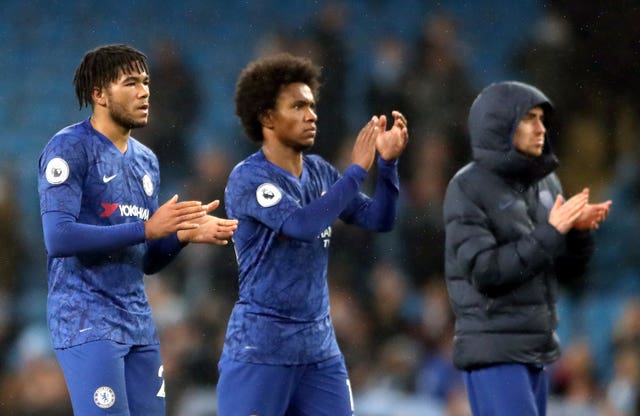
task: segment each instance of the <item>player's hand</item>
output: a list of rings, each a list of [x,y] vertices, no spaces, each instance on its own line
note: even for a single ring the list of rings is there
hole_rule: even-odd
[[[406,118],[399,111],[393,111],[392,115],[394,119],[394,123],[390,129],[386,131],[386,118],[384,115],[380,117],[379,131],[379,135],[376,141],[376,147],[382,159],[389,161],[397,159],[403,152],[406,147],[408,140],[408,127]]]
[[[225,219],[210,215],[206,215],[193,221],[199,225],[198,228],[187,230],[182,230],[178,232],[178,238],[180,242],[215,244],[216,245],[227,245],[229,240],[237,228],[238,220],[232,219]],[[219,199],[205,205],[207,214],[216,209],[219,205]]]
[[[146,239],[155,239],[162,238],[182,230],[186,230],[198,228],[199,224],[195,221],[207,214],[207,206],[198,201],[188,201],[178,202],[178,195],[175,195],[161,206],[157,210],[144,224]]]
[[[362,128],[357,137],[352,152],[352,163],[357,164],[367,171],[370,169],[375,158],[376,148],[376,141],[380,127],[380,120],[377,116],[373,116],[371,120]]]
[[[573,227],[575,222],[581,214],[583,209],[587,204],[589,196],[589,191],[587,187],[583,191],[573,196],[565,202],[563,197],[559,194],[556,198],[555,202],[550,212],[548,222],[558,230],[561,234],[565,234]]]
[[[600,223],[605,220],[609,213],[612,202],[613,201],[610,200],[595,204],[586,204],[581,213],[574,223],[573,228],[579,230],[588,230],[597,229]]]

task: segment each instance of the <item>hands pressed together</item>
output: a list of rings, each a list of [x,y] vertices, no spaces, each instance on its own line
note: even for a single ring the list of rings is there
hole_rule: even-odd
[[[385,115],[375,116],[362,128],[357,137],[352,152],[352,163],[357,164],[368,171],[372,165],[377,151],[384,160],[390,161],[398,158],[404,150],[408,141],[408,130],[406,117],[397,111],[393,111],[391,116],[395,119],[390,129],[386,130],[387,118]]]
[[[579,193],[565,201],[561,195],[558,195],[549,215],[549,223],[557,229],[560,233],[565,234],[572,229],[583,230],[590,230],[598,228],[599,224],[607,218],[612,202],[609,200],[604,202],[593,204],[589,204],[589,189],[585,188]]]
[[[205,243],[219,245],[226,245],[237,228],[238,221],[220,218],[209,214],[219,206],[219,199],[203,205],[200,201],[188,201],[178,202],[178,196],[174,195],[171,199],[161,206],[145,223],[145,238],[150,239],[162,238],[174,233],[178,233],[178,238],[181,242],[198,243]]]
[[[220,203],[218,199],[206,205],[206,214],[192,221],[199,225],[195,228],[178,231],[178,239],[182,242],[199,243],[203,243],[219,245],[226,245],[238,226],[238,220],[221,218],[208,214],[217,208]]]

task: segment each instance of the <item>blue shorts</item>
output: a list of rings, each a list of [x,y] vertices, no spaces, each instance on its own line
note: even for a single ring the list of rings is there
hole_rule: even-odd
[[[218,414],[222,416],[245,416],[249,415],[272,416],[294,416],[303,415],[326,416],[352,416],[354,411],[350,385],[343,357],[337,356],[322,362],[295,366],[255,364],[236,361],[223,358],[219,364],[220,377],[217,386]]]
[[[463,375],[469,398],[471,409],[474,416],[545,416],[546,412],[549,383],[549,377],[547,372],[543,367],[521,364],[502,364],[464,372]]]
[[[165,400],[163,370],[159,345],[133,346],[106,340],[101,340],[63,349],[56,349],[56,354],[66,381],[75,415],[90,416],[116,415],[121,416],[165,416]]]

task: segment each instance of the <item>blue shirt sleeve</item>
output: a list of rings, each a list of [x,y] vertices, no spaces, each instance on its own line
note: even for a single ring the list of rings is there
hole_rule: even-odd
[[[366,177],[367,173],[362,167],[354,164],[347,168],[341,178],[321,197],[313,201],[307,205],[293,212],[283,223],[281,229],[282,233],[295,239],[311,242],[325,229],[333,223],[352,200],[357,195],[362,183]]]
[[[50,256],[55,257],[67,257],[93,253],[108,252],[118,250],[131,245],[145,242],[144,222],[140,221],[107,226],[100,226],[78,223],[70,214],[57,211],[50,211],[42,215],[45,245]],[[179,241],[175,233],[162,239],[152,240],[148,242],[144,263],[144,274],[154,274],[170,263],[186,244]]]
[[[145,241],[144,223],[140,221],[106,226],[101,226],[78,223],[71,214],[59,211],[48,211],[42,215],[44,239],[48,254],[53,257],[67,257],[92,253],[114,251],[130,245],[140,243]]]
[[[375,193],[373,199],[360,192],[343,213],[340,217],[346,222],[360,226],[368,230],[381,232],[390,231],[394,226],[397,216],[397,201],[399,194],[399,180],[397,167],[398,161],[386,161],[382,158],[378,158],[378,176]]]
[[[177,233],[175,233],[160,239],[152,240],[148,242],[148,249],[144,261],[144,273],[149,275],[158,272],[173,260],[187,243],[183,243],[178,240]]]

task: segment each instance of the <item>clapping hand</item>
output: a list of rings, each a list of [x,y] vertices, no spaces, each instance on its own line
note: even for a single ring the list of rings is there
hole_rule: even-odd
[[[550,211],[548,221],[552,226],[556,228],[559,233],[566,234],[573,226],[582,213],[582,211],[587,204],[589,196],[589,191],[587,187],[584,190],[565,201],[562,195],[558,194],[554,204]]]
[[[573,229],[586,230],[597,229],[600,223],[605,220],[609,213],[612,202],[613,201],[610,200],[595,204],[591,204],[587,203],[573,225]]]
[[[206,205],[206,211],[207,215],[202,216],[192,221],[198,224],[197,228],[186,230],[182,230],[178,232],[178,238],[181,242],[213,244],[218,245],[226,245],[237,228],[238,220],[221,218],[208,214],[214,210],[220,205],[219,200],[216,200]]]
[[[181,230],[189,230],[199,228],[198,221],[201,217],[206,216],[206,208],[200,201],[186,201],[178,202],[178,195],[175,195],[156,210],[156,211],[144,224],[146,240],[156,239],[161,238]]]
[[[590,230],[598,228],[599,224],[607,218],[612,202],[609,200],[604,202],[593,204],[588,204],[589,192],[587,187],[583,191],[575,195],[565,202],[561,195],[557,196],[555,203],[550,212],[549,221],[558,231],[564,234],[571,229],[582,230]]]
[[[379,119],[379,133],[376,142],[376,148],[382,159],[389,161],[397,159],[403,152],[408,142],[408,128],[406,118],[398,111],[392,111],[394,122],[390,129],[386,131],[386,116],[382,115]]]
[[[381,121],[377,116],[373,116],[369,122],[362,128],[357,137],[352,150],[352,156],[351,154],[352,163],[361,166],[364,170],[369,171],[375,158],[376,147],[376,143],[379,133]]]

